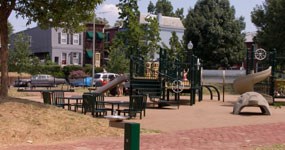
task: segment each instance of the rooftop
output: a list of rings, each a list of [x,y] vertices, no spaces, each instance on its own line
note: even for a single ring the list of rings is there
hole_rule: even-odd
[[[145,18],[148,17],[158,18],[159,26],[162,27],[179,28],[185,29],[184,28],[184,27],[181,20],[179,19],[181,18],[175,17],[171,17],[158,15],[148,14],[142,13],[140,17],[140,23],[142,24],[146,24]]]

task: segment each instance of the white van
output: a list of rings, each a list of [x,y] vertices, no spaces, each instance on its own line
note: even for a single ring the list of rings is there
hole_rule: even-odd
[[[102,86],[103,81],[104,79],[108,81],[110,81],[110,80],[115,78],[119,76],[118,74],[112,73],[106,73],[102,72],[100,73],[96,73],[94,77],[94,81],[93,85],[98,86]]]

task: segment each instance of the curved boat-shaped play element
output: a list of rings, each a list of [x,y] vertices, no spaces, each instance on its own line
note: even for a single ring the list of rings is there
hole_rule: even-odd
[[[264,80],[271,75],[271,65],[269,68],[263,71],[252,74],[246,75],[247,76],[242,76],[234,80],[233,85],[234,91],[240,94],[242,94],[246,92],[255,91],[253,90],[254,84],[255,84]]]

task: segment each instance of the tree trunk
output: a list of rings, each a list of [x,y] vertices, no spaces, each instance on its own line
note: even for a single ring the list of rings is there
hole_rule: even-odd
[[[0,54],[1,68],[1,74],[0,91],[0,97],[7,97],[8,95],[8,18],[4,17],[2,18],[1,16],[0,21],[0,33],[1,45]]]

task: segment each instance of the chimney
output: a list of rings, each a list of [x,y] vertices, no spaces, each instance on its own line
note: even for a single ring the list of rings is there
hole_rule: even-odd
[[[159,25],[161,25],[163,20],[162,19],[162,14],[160,13],[158,13],[157,18]]]

